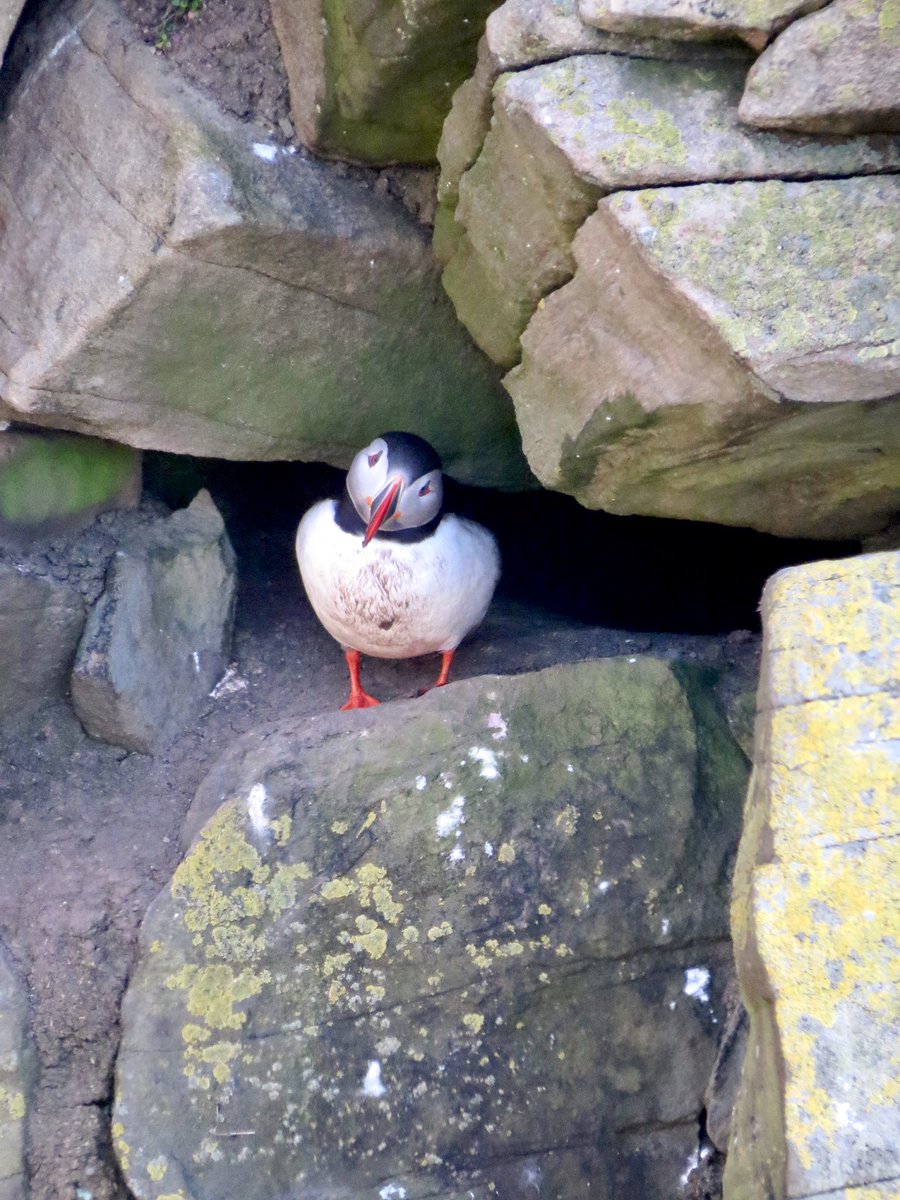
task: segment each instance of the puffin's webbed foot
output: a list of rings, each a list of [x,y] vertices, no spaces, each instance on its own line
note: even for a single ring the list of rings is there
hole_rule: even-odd
[[[379,701],[365,692],[361,686],[359,677],[360,661],[360,651],[348,649],[344,652],[349,671],[351,687],[349,699],[345,704],[341,706],[341,711],[372,707],[379,705]]]
[[[345,711],[376,706],[380,705],[380,701],[372,697],[360,689],[356,692],[352,691],[348,700],[344,705],[342,705],[340,711]]]

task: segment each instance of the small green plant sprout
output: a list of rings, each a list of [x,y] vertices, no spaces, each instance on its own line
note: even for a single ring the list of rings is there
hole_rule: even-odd
[[[172,35],[176,27],[185,21],[190,19],[203,8],[204,0],[170,0],[157,28],[157,35],[155,43],[155,50],[164,53],[172,48]]]

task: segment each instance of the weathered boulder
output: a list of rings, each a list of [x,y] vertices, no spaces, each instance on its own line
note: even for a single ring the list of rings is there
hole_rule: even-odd
[[[786,536],[853,537],[884,528],[900,498],[900,418],[894,289],[900,268],[895,232],[900,176],[875,176],[834,181],[715,184],[620,193],[603,200],[575,240],[576,273],[572,281],[546,299],[523,336],[523,363],[507,376],[531,468],[546,485],[572,494],[589,507],[748,526]]]
[[[24,6],[26,0],[0,0],[0,65],[2,65],[4,55],[8,44]]]
[[[883,130],[900,132],[900,16],[893,0],[832,0],[825,9],[791,25],[762,55],[750,71],[740,109],[741,120],[760,127],[836,134]]]
[[[725,1174],[725,1200],[857,1195],[895,1197],[900,1176],[900,1118],[896,1102],[896,1067],[900,1050],[896,949],[900,903],[897,847],[900,830],[900,778],[896,766],[900,731],[900,552],[791,568],[770,581],[763,598],[764,643],[755,762],[735,880],[732,921],[741,987],[750,1016],[750,1037]]]
[[[509,399],[458,323],[441,289],[424,230],[367,182],[259,141],[252,128],[224,116],[142,45],[106,0],[38,8],[18,42],[31,60],[8,97],[0,130],[0,175],[8,194],[0,284],[0,414],[103,436],[132,445],[227,458],[309,458],[345,465],[359,446],[383,428],[412,428],[435,442],[451,474],[486,485],[523,486],[530,478],[520,453]]]
[[[86,523],[102,510],[136,504],[141,496],[141,455],[130,447],[96,439],[37,430],[0,430],[0,542],[16,542],[32,538],[37,532],[69,528]]]
[[[65,693],[76,650],[86,620],[86,608],[79,594],[64,584],[33,576],[25,566],[18,568],[7,560],[0,563],[0,720],[5,722],[28,713],[46,700],[60,697]]]
[[[722,905],[747,768],[701,678],[657,659],[588,662],[510,678],[482,677],[451,685],[413,701],[254,731],[220,762],[196,796],[192,827],[213,813],[143,924],[139,961],[124,1001],[113,1132],[122,1171],[136,1197],[356,1198],[562,1195],[572,1200],[630,1195],[666,1199],[696,1144],[696,1121],[714,1051],[719,998],[731,953],[723,935]]]
[[[236,581],[234,556],[221,516],[205,490],[186,508],[133,533],[115,554],[104,592],[92,609],[80,643],[71,682],[73,707],[88,732],[99,738],[145,753],[184,728],[225,668],[230,647]]]
[[[25,1122],[28,1098],[33,1085],[34,1057],[28,1034],[28,1004],[25,990],[0,946],[0,1200],[26,1200],[27,1195],[25,1175]]]
[[[742,64],[688,64],[591,53],[513,73],[499,81],[493,89],[493,119],[477,161],[460,177],[455,215],[457,234],[442,280],[459,316],[480,346],[496,361],[510,367],[519,359],[519,338],[540,299],[571,278],[574,268],[571,239],[602,196],[620,190],[688,182],[854,175],[900,167],[900,141],[883,138],[824,141],[800,137],[790,138],[748,130],[737,118],[745,74]]]
[[[471,72],[485,19],[498,0],[407,0],[401,5],[387,0],[272,0],[272,13],[289,82],[294,122],[303,141],[321,154],[365,163],[432,162],[453,92]]]
[[[718,38],[739,37],[757,50],[761,50],[775,33],[797,17],[823,6],[829,0],[728,0],[712,6],[703,0],[577,0],[580,17],[587,23],[606,30],[673,38]]]

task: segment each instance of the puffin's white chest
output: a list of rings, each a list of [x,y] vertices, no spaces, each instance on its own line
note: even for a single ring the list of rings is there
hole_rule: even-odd
[[[328,500],[315,505],[302,519],[296,537],[296,554],[305,589],[316,614],[329,633],[344,646],[378,657],[399,658],[452,649],[485,616],[499,573],[499,555],[492,534],[475,523],[446,514],[435,532],[421,541],[403,544],[382,536],[363,548],[361,537],[345,533],[335,522],[336,501]]]

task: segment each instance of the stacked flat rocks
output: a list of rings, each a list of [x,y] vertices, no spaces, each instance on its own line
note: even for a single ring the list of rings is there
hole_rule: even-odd
[[[530,465],[544,485],[569,492],[590,508],[743,524],[774,533],[832,538],[873,534],[888,524],[900,501],[900,436],[896,214],[900,198],[900,146],[883,99],[873,100],[865,120],[843,119],[823,100],[819,115],[796,120],[762,112],[768,54],[777,59],[783,39],[799,38],[805,23],[830,19],[830,44],[848,54],[857,41],[841,25],[837,5],[788,26],[749,72],[747,44],[759,49],[795,12],[752,5],[707,18],[696,5],[554,4],[554,21],[532,4],[510,0],[488,19],[475,76],[458,92],[439,149],[442,168],[435,246],[445,264],[444,282],[461,319],[484,350],[504,368]],[[892,45],[895,33],[887,8],[867,17],[879,47]],[[867,60],[874,87],[898,88],[874,51]],[[790,55],[795,87],[803,86],[805,56],[800,48]]]

